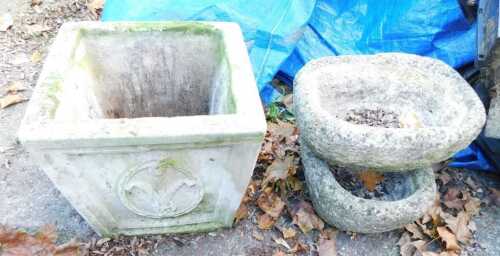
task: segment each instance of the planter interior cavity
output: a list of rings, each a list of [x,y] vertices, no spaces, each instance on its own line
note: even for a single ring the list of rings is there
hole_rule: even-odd
[[[88,80],[93,82],[92,87],[96,100],[97,118],[125,118],[225,114],[233,112],[226,106],[231,99],[227,89],[229,85],[222,75],[228,72],[227,63],[223,62],[224,49],[221,40],[221,35],[214,31],[199,31],[199,34],[188,37],[182,36],[182,32],[172,31],[129,31],[115,32],[90,30],[82,32],[81,42],[76,51],[81,58],[82,63],[79,67],[84,75],[88,76]]]
[[[51,49],[21,125],[18,137],[56,186],[97,232],[103,235],[166,233],[203,231],[232,225],[233,218],[249,181],[266,127],[265,119],[243,37],[237,24],[230,23],[170,22],[120,23],[80,22],[63,25]]]
[[[229,70],[221,32],[202,25],[195,27],[179,27],[175,29],[155,30],[121,30],[113,31],[98,29],[82,29],[79,33],[79,39],[75,46],[70,71],[71,75],[65,82],[65,88],[70,84],[75,88],[71,91],[66,93],[60,103],[64,112],[54,109],[55,119],[116,118],[166,117],[200,115],[235,114],[234,101],[229,89],[231,83],[227,78]],[[74,110],[76,101],[78,109]]]
[[[459,101],[456,95],[451,95],[433,81],[428,78],[426,74],[414,73],[415,77],[402,80],[391,71],[399,69],[386,64],[386,66],[377,70],[372,70],[373,73],[363,73],[362,70],[368,68],[362,65],[357,66],[357,70],[351,70],[350,74],[358,72],[364,77],[348,77],[353,80],[346,86],[345,79],[334,79],[343,70],[342,66],[329,67],[316,71],[322,73],[322,78],[329,82],[322,85],[318,91],[320,101],[319,102],[323,109],[340,120],[345,119],[351,112],[362,112],[368,110],[373,111],[377,110],[392,113],[399,117],[412,113],[424,127],[443,126],[452,126],[463,121],[465,111],[466,105],[455,104],[451,108],[448,101]],[[440,95],[446,99],[437,100],[436,94]],[[371,68],[375,64],[369,63]]]
[[[370,199],[382,201],[397,201],[408,197],[414,193],[417,189],[415,177],[413,173],[414,171],[406,173],[384,173],[383,178],[375,187],[372,191],[368,190],[359,177],[360,172],[351,170],[335,166],[330,166],[330,169],[335,179],[345,190],[350,192],[354,196],[366,199]]]

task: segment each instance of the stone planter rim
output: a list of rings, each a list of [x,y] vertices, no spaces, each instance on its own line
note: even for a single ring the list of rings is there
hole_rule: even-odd
[[[37,88],[32,96],[18,133],[18,138],[24,145],[41,147],[64,148],[78,143],[83,147],[99,140],[102,146],[121,146],[143,144],[148,145],[168,143],[170,144],[190,142],[196,140],[202,143],[231,143],[232,135],[237,141],[245,140],[246,136],[251,142],[266,130],[266,125],[262,107],[259,96],[255,89],[255,82],[247,52],[239,25],[228,22],[215,22],[163,21],[161,22],[75,22],[66,23],[61,27],[52,47],[37,83]],[[69,122],[62,120],[54,120],[51,116],[51,109],[46,107],[40,107],[50,100],[46,95],[50,87],[63,82],[74,53],[74,48],[79,44],[82,29],[104,31],[156,31],[190,28],[209,30],[220,34],[226,52],[225,57],[230,69],[230,93],[234,100],[234,114],[163,117],[156,117],[82,120]],[[67,146],[66,141],[72,141]],[[220,138],[224,133],[224,139]]]
[[[402,61],[409,61],[413,58],[417,58],[428,66],[421,64],[418,68],[424,67],[430,70],[437,67],[450,72],[452,76],[448,78],[441,76],[440,84],[453,90],[460,91],[463,96],[462,104],[467,104],[468,108],[466,113],[458,116],[459,120],[450,123],[446,126],[437,126],[418,128],[391,128],[375,127],[354,124],[336,117],[321,106],[319,90],[311,90],[310,86],[322,86],[313,82],[321,67],[338,63],[345,63],[350,60],[360,60],[367,57],[363,55],[350,55],[322,57],[308,62],[297,74],[294,81],[294,104],[298,118],[303,120],[298,122],[300,130],[308,130],[300,126],[301,124],[305,126],[315,124],[314,130],[327,130],[328,132],[321,133],[325,136],[324,141],[334,141],[330,135],[347,136],[357,143],[350,148],[369,148],[375,151],[381,148],[381,140],[389,140],[391,145],[397,145],[397,149],[412,150],[423,159],[427,155],[439,155],[434,162],[445,160],[454,153],[466,147],[480,132],[485,122],[485,110],[478,96],[470,86],[457,72],[440,60],[410,54],[398,53],[380,53],[372,56],[389,56]],[[302,137],[311,148],[324,159],[333,161],[338,160],[343,164],[357,164],[345,162],[340,159],[330,159],[330,151],[327,146],[313,142],[309,137],[314,135],[306,133]],[[432,164],[433,163],[407,163],[400,167],[390,167],[391,165],[386,163],[379,163],[372,167],[389,167],[388,170],[400,170],[417,168]],[[428,152],[415,150],[414,146],[417,139],[423,138],[433,145],[433,150]],[[459,140],[467,142],[459,144]],[[468,139],[463,139],[464,135]],[[372,138],[367,141],[367,137]],[[403,141],[407,143],[398,143]],[[367,164],[369,168],[371,163]]]
[[[331,122],[340,123],[334,127],[342,130],[351,131],[354,136],[362,135],[362,131],[366,129],[370,133],[385,134],[389,133],[396,136],[408,137],[415,133],[427,132],[430,136],[438,132],[445,132],[448,136],[452,137],[459,132],[453,132],[453,129],[458,129],[461,131],[466,131],[476,127],[478,123],[484,123],[484,116],[479,116],[473,115],[474,111],[470,111],[462,116],[461,125],[451,126],[438,126],[419,128],[388,128],[357,125],[336,117],[329,113],[320,106],[319,94],[306,93],[303,97],[311,104],[304,106],[309,109],[312,115],[317,115],[322,118],[325,118],[325,122]],[[318,65],[323,65],[328,63],[333,64],[341,61],[346,58],[363,58],[363,55],[345,55],[341,56],[329,56],[316,59],[308,62],[297,74],[293,84],[298,84],[302,83],[306,84],[309,78],[307,74],[318,68]],[[457,72],[457,77],[465,83],[456,84],[458,90],[463,91],[464,97],[464,101],[470,101],[472,105],[470,110],[478,110],[484,112],[484,107],[476,94],[467,82],[463,78],[459,77]],[[453,69],[440,60],[427,57],[419,56],[423,61],[432,62],[444,68],[452,70]],[[393,55],[403,59],[416,55],[401,53],[381,53],[374,55]],[[451,81],[442,81],[443,84]],[[469,120],[469,122],[464,121]]]

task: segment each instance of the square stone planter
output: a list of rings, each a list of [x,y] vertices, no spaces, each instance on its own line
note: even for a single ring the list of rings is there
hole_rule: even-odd
[[[19,139],[57,187],[100,235],[164,233],[204,231],[232,225],[233,218],[251,176],[266,127],[265,120],[244,41],[238,25],[230,23],[170,22],[119,23],[82,22],[65,24],[61,29],[51,49],[21,125]]]

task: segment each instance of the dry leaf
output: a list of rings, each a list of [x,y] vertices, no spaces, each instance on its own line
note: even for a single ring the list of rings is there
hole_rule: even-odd
[[[289,176],[286,181],[289,188],[294,192],[303,190],[303,185],[302,181],[295,176]]]
[[[377,184],[379,184],[382,180],[383,182],[384,177],[383,175],[374,171],[368,170],[364,171],[363,171],[358,174],[359,179],[361,180],[368,191],[374,191]]]
[[[34,24],[32,25],[26,25],[25,28],[28,34],[33,35],[38,35],[44,32],[52,30],[50,29],[52,28],[46,25]]]
[[[103,8],[105,1],[106,0],[92,0],[87,6],[90,11],[97,17],[98,17]]]
[[[42,227],[40,231],[34,236],[22,231],[10,229],[4,226],[0,226],[0,243],[2,246],[2,256],[36,255],[52,255],[61,256],[78,255],[79,247],[74,240],[64,245],[58,246],[54,244],[57,237],[54,226],[48,226]]]
[[[283,236],[286,240],[287,239],[295,237],[296,233],[295,229],[290,227],[288,228],[286,228],[282,230]]]
[[[302,243],[303,242],[298,241],[297,242],[294,246],[289,252],[294,253],[302,252],[306,252],[310,251],[307,249],[309,249],[307,245]]]
[[[294,161],[294,157],[290,155],[287,155],[284,160],[280,159],[277,159],[273,161],[271,165],[267,168],[265,174],[264,173],[265,178],[263,182],[262,187],[264,187],[270,182],[274,182],[280,180],[286,180],[286,179],[290,173],[290,172],[294,172],[295,168]]]
[[[270,192],[269,193],[263,192],[259,197],[257,200],[257,203],[260,209],[261,209],[272,217],[274,218],[278,218],[281,214],[281,213],[284,208],[285,204],[281,199],[276,193]]]
[[[29,100],[22,95],[20,94],[7,94],[7,95],[0,98],[0,109],[2,109],[15,104]]]
[[[433,226],[438,226],[442,224],[443,221],[441,215],[444,214],[442,209],[441,208],[440,199],[440,195],[436,193],[436,199],[435,197],[434,205],[429,209],[428,210],[422,219],[422,223],[424,224],[428,222],[428,221],[432,221]]]
[[[445,221],[450,229],[455,235],[458,241],[463,242],[461,243],[467,244],[470,240],[472,237],[468,224],[470,219],[470,216],[465,212],[463,211],[458,213],[457,217],[456,217],[445,219]]]
[[[266,214],[262,214],[257,217],[258,227],[261,229],[270,229],[274,226],[275,222],[275,221],[270,215]]]
[[[444,185],[448,184],[451,180],[452,179],[450,175],[445,172],[444,172],[440,174],[438,178],[439,178],[439,181],[440,179],[443,185]]]
[[[425,239],[426,237],[422,232],[418,225],[416,223],[412,223],[405,226],[405,229],[412,234],[412,238],[415,239]]]
[[[441,210],[441,212],[439,214],[439,222],[436,222],[435,226],[440,226],[444,225],[449,222],[454,220],[456,217],[449,213]]]
[[[8,30],[8,29],[12,27],[13,23],[13,18],[11,14],[10,13],[6,13],[0,16],[0,32],[4,32]]]
[[[289,252],[292,249],[288,244],[283,238],[277,238],[273,237],[273,239],[277,244],[281,245],[287,249]]]
[[[56,227],[53,225],[44,225],[46,226],[41,227],[39,231],[35,234],[35,238],[44,243],[51,244],[55,243],[57,236]]]
[[[420,240],[412,241],[409,234],[405,232],[403,234],[398,242],[398,244],[400,247],[400,255],[403,256],[412,256],[417,255],[416,252],[422,253],[426,250],[427,244],[428,243],[424,240]]]
[[[419,119],[416,113],[414,112],[406,112],[408,113],[403,113],[399,118],[399,124],[401,128],[422,128],[423,126],[422,122]]]
[[[252,180],[248,186],[246,192],[246,193],[242,201],[244,203],[250,202],[254,197],[259,189],[260,183],[261,183],[260,180]]]
[[[23,91],[28,89],[29,88],[25,87],[21,81],[13,81],[8,84],[5,91],[6,93],[15,94],[20,91]]]
[[[448,230],[448,228],[444,227],[437,227],[437,231],[441,239],[446,245],[446,249],[448,250],[455,251],[459,251],[460,249],[460,245],[459,247],[458,242],[455,235]]]
[[[443,198],[444,202],[443,202],[446,206],[447,207],[453,209],[462,210],[465,204],[465,200],[464,202],[460,197],[459,199],[461,192],[457,187],[452,187],[447,189],[447,191]]]
[[[100,247],[111,240],[111,238],[107,237],[105,238],[100,239],[96,242],[96,246],[99,247]]]
[[[414,256],[414,255],[417,250],[412,244],[411,241],[410,235],[406,232],[404,232],[398,242],[398,244],[400,248],[400,255],[403,256]]]
[[[275,136],[281,139],[284,138],[291,136],[296,132],[296,126],[290,123],[278,120],[277,123],[269,122],[268,123],[268,131],[270,132],[271,136]]]
[[[260,233],[254,230],[252,233],[252,235],[256,240],[260,241],[264,240],[264,236]]]
[[[291,214],[293,217],[293,223],[297,225],[301,230],[305,234],[311,230],[316,229],[321,231],[324,227],[324,223],[315,213],[312,206],[307,201],[301,201],[294,205],[291,210]]]
[[[286,151],[287,149],[286,145],[285,145],[281,143],[277,143],[277,142],[273,144],[272,150],[274,154],[274,159],[283,159],[285,158],[287,154]]]
[[[234,222],[237,223],[241,220],[247,218],[248,216],[248,208],[246,204],[242,203],[241,203],[237,211],[236,212],[234,219],[235,219]]]
[[[473,216],[479,213],[480,209],[481,202],[480,199],[474,197],[470,197],[466,204],[464,206],[465,210],[469,215]]]
[[[31,57],[31,61],[34,63],[39,63],[42,59],[42,55],[39,51],[35,51],[35,53],[34,51]]]
[[[34,6],[41,5],[42,4],[42,0],[31,0],[31,6],[33,7]]]
[[[336,238],[338,231],[338,230],[331,228],[327,228],[320,231],[320,236],[326,239],[330,239],[332,240],[336,239]],[[357,234],[355,233],[353,232],[353,234]]]
[[[336,240],[333,240],[320,238],[319,242],[318,251],[319,256],[335,256],[337,255],[336,250]]]
[[[417,220],[416,222],[419,226],[424,234],[432,238],[435,238],[437,235],[437,233],[434,228],[435,226],[429,222],[423,223],[422,224],[421,220]]]

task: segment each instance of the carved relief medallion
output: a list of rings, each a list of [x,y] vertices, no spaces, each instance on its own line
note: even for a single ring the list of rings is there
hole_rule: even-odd
[[[188,171],[176,166],[175,161],[166,159],[158,162],[149,162],[136,168],[131,170],[123,176],[118,185],[118,193],[121,201],[128,209],[139,215],[153,218],[174,217],[190,212],[200,203],[203,197],[203,191],[200,181]]]

